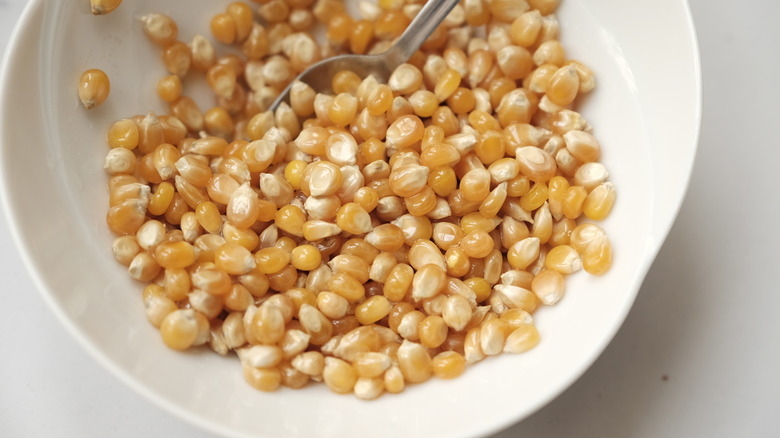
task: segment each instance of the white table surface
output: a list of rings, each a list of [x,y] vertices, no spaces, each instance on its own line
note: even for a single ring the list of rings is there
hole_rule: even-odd
[[[526,420],[502,432],[496,437],[755,437],[778,436],[777,415],[780,410],[780,288],[777,283],[780,272],[780,229],[776,226],[780,212],[777,175],[780,164],[780,138],[776,132],[780,96],[779,3],[773,0],[737,2],[721,0],[690,0],[702,58],[704,107],[699,149],[688,195],[667,241],[641,289],[637,302],[616,338],[587,373],[556,400]],[[213,436],[184,423],[139,396],[98,365],[67,333],[40,297],[17,254],[4,218],[0,218],[0,435],[10,437],[209,437]],[[26,0],[0,0],[0,55],[4,48]]]

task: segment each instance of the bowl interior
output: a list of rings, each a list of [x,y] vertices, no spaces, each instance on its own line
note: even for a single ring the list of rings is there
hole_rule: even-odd
[[[371,431],[374,436],[482,436],[528,416],[569,386],[596,359],[624,320],[644,277],[677,212],[687,184],[695,150],[699,124],[700,88],[696,43],[686,3],[682,0],[610,2],[606,0],[563,0],[559,13],[567,56],[583,61],[596,72],[598,87],[579,107],[603,145],[603,158],[619,194],[611,217],[603,223],[613,243],[615,261],[611,272],[600,278],[581,273],[568,278],[566,296],[558,305],[540,310],[535,317],[543,340],[537,348],[523,355],[504,355],[480,362],[455,381],[431,381],[369,403],[331,393],[318,384],[297,391],[285,389],[269,394],[257,392],[244,383],[237,360],[205,352],[176,353],[163,346],[156,330],[147,323],[140,298],[141,285],[132,281],[110,253],[112,237],[103,222],[107,205],[106,176],[101,167],[107,149],[104,136],[111,121],[152,110],[165,114],[152,86],[164,73],[159,52],[145,38],[136,19],[146,12],[164,12],[178,20],[181,38],[187,41],[196,33],[206,34],[209,18],[229,2],[199,1],[203,7],[185,7],[177,0],[136,0],[103,17],[92,17],[84,5],[75,7],[68,2],[33,0],[27,8],[8,51],[3,70],[0,111],[1,166],[5,208],[22,256],[42,292],[62,321],[94,356],[132,387],[169,411],[215,432],[235,436],[267,436],[354,435]],[[81,108],[74,88],[79,75],[86,68],[102,68],[112,80],[111,96],[102,106],[87,112]],[[211,105],[201,96],[202,109]]]

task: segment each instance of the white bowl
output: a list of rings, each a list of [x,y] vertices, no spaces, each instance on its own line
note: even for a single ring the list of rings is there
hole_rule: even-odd
[[[208,353],[176,353],[163,346],[156,330],[147,323],[140,298],[140,288],[111,257],[111,236],[104,223],[107,199],[102,161],[106,151],[105,131],[113,120],[152,109],[163,112],[151,84],[164,74],[157,50],[146,40],[135,18],[151,10],[171,14],[178,22],[185,40],[197,32],[206,32],[209,17],[223,8],[227,1],[201,1],[202,9],[174,0],[127,0],[116,12],[100,18],[89,15],[86,3],[34,0],[27,7],[13,37],[2,71],[0,129],[2,184],[6,212],[21,255],[43,295],[67,328],[95,358],[138,392],[165,409],[208,430],[227,436],[361,436],[448,437],[486,435],[527,417],[562,392],[590,366],[621,326],[647,271],[670,228],[685,193],[697,142],[700,113],[700,70],[693,26],[685,0],[638,1],[563,0],[559,13],[564,44],[569,54],[594,68],[599,85],[581,108],[603,146],[603,159],[618,190],[618,202],[604,225],[614,244],[614,266],[608,274],[598,278],[582,273],[570,277],[565,298],[556,306],[539,311],[536,318],[543,342],[526,355],[503,355],[483,361],[454,381],[433,380],[372,402],[331,393],[321,385],[267,394],[252,389],[244,382],[237,361]],[[94,67],[104,69],[112,79],[112,94],[105,104],[89,112],[80,108],[75,87],[80,71]]]

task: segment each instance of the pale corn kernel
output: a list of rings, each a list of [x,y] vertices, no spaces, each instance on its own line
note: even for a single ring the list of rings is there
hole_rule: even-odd
[[[426,298],[430,298],[441,292],[446,284],[446,273],[444,269],[439,266],[432,264],[427,264],[418,270],[413,277],[412,286],[412,296],[415,301],[419,301]]]
[[[553,64],[543,64],[539,66],[524,79],[524,86],[531,91],[541,94],[546,93],[550,80],[559,67]]]
[[[409,264],[416,270],[420,270],[424,265],[433,264],[438,266],[441,268],[446,270],[446,265],[444,257],[436,244],[428,240],[420,239],[411,246],[408,252],[408,256]]]
[[[531,283],[530,288],[543,304],[548,305],[552,305],[558,302],[563,296],[565,288],[565,281],[563,275],[560,271],[549,269],[545,269],[535,275]],[[549,259],[549,253],[547,259]]]
[[[578,93],[583,94],[588,92],[595,88],[595,76],[591,69],[582,63],[576,60],[568,60],[564,65],[572,65],[577,71],[579,78],[580,83]]]
[[[404,149],[412,146],[423,138],[424,131],[424,127],[423,123],[418,116],[412,115],[403,115],[394,120],[387,129],[385,142],[389,148]]]
[[[462,77],[466,75],[468,70],[468,60],[464,51],[454,47],[449,47],[441,54],[447,67],[456,71]]]
[[[114,11],[121,4],[122,0],[90,0],[91,12],[94,15],[103,15],[108,14]]]
[[[465,234],[460,226],[447,222],[437,222],[433,227],[432,238],[439,248],[445,251],[458,244]]]
[[[596,187],[606,181],[609,175],[609,173],[604,165],[598,162],[583,163],[577,170],[574,175],[574,182],[576,185],[584,187],[586,190],[591,191]]]
[[[511,25],[507,23],[494,22],[494,24],[490,26],[487,38],[487,43],[491,51],[495,53],[497,52],[502,48],[512,44],[512,39],[510,33]]]
[[[442,317],[446,325],[456,331],[460,331],[464,329],[471,319],[472,315],[472,310],[471,305],[465,297],[458,295],[450,295],[446,300],[442,309]]]
[[[395,366],[391,366],[384,374],[384,380],[385,390],[390,393],[396,394],[402,392],[405,387],[405,383],[404,376],[399,367]]]
[[[283,352],[280,347],[273,345],[253,345],[253,346],[237,350],[237,354],[242,363],[242,364],[257,368],[270,368],[279,365],[283,359]]]
[[[385,391],[385,384],[383,378],[373,378],[359,377],[354,386],[354,393],[359,399],[366,400],[372,400],[377,398]]]
[[[582,162],[590,162],[597,161],[600,157],[600,144],[593,135],[587,132],[578,130],[570,130],[562,135],[568,150],[575,158]]]
[[[321,197],[309,196],[304,203],[304,208],[311,219],[318,220],[329,221],[335,218],[339,208],[341,207],[341,202],[337,196],[333,195],[331,196]]]
[[[480,343],[480,327],[478,326],[468,330],[464,342],[464,357],[467,364],[472,364],[481,361],[486,356],[482,351]]]
[[[159,328],[164,318],[172,312],[178,309],[177,305],[170,299],[166,296],[162,287],[155,284],[150,284],[143,289],[143,301],[147,317],[151,324]]]
[[[333,320],[341,318],[345,316],[349,309],[349,302],[342,296],[332,292],[326,291],[322,291],[317,296],[317,301],[316,303],[317,307],[324,315]]]
[[[205,71],[216,63],[216,52],[213,46],[209,40],[201,35],[195,35],[190,44],[191,58],[191,69],[198,71]],[[158,82],[158,94],[160,94],[159,84]],[[163,99],[170,102],[170,101],[161,95]],[[178,78],[176,75],[171,78]]]
[[[553,228],[553,220],[547,201],[541,207],[536,210],[533,217],[533,224],[531,228],[531,236],[539,238],[539,239],[542,244],[546,244],[552,236]]]
[[[566,54],[560,41],[553,39],[549,39],[542,42],[536,49],[533,55],[534,62],[538,65],[546,64],[550,64],[558,66],[562,66],[566,58]],[[545,29],[545,26],[550,26],[543,17],[541,33],[547,32],[551,29]],[[578,82],[579,78],[577,76],[577,88],[579,88]],[[544,38],[547,35],[540,35],[540,38]],[[576,70],[572,72],[576,74]]]
[[[325,154],[328,159],[335,164],[341,166],[355,164],[358,151],[358,146],[354,137],[349,133],[345,131],[339,131],[330,135],[326,141]]]
[[[221,313],[224,308],[223,298],[198,289],[190,291],[187,295],[187,302],[191,307],[204,315],[209,319],[214,319]]]
[[[506,306],[510,308],[519,308],[528,312],[531,313],[536,309],[538,300],[532,291],[519,286],[500,284],[494,285],[494,290]]]
[[[127,235],[125,236],[117,237],[112,244],[112,251],[116,260],[120,263],[128,267],[134,258],[141,250],[141,248],[137,242],[136,237],[132,235]]]
[[[510,23],[530,8],[527,1],[523,0],[493,0],[489,2],[489,9],[492,16],[493,17],[501,21]]]
[[[190,69],[192,61],[190,47],[181,41],[177,41],[172,44],[164,48],[162,54],[163,63],[169,73],[181,77],[185,76]]]
[[[113,149],[109,150],[104,161],[104,170],[111,175],[126,174],[132,174],[136,167],[136,155],[130,150],[122,147],[118,147]]]
[[[278,208],[290,204],[294,196],[294,192],[292,188],[282,175],[271,174],[267,173],[262,173],[260,177],[259,185],[262,193],[265,198],[275,204]]]
[[[296,356],[292,359],[291,364],[294,368],[303,373],[312,376],[318,376],[322,374],[325,364],[325,358],[322,353],[315,351],[307,351]]]
[[[400,95],[409,94],[418,89],[422,83],[423,76],[418,68],[410,64],[405,63],[397,67],[393,72],[388,80],[388,85],[393,92]]]
[[[531,53],[523,47],[515,45],[511,45],[501,48],[496,54],[496,63],[506,77],[515,80],[519,80],[524,78],[530,74],[535,68]]]
[[[419,340],[419,326],[426,316],[421,311],[415,310],[411,310],[401,316],[397,326],[396,330],[401,337],[406,340],[415,341]]]
[[[226,345],[229,349],[236,349],[246,343],[246,339],[244,334],[243,319],[243,313],[239,312],[231,312],[225,319],[221,327],[222,334]]]
[[[350,254],[341,254],[332,258],[328,264],[331,268],[333,272],[344,272],[364,284],[369,280],[370,265],[366,260],[356,255]]]
[[[169,16],[161,14],[149,14],[144,16],[140,19],[143,24],[143,29],[147,37],[153,42],[161,47],[166,47],[174,43],[178,35],[178,27],[175,21]]]
[[[551,115],[547,123],[552,131],[559,135],[563,135],[570,131],[581,131],[590,132],[592,128],[584,117],[580,113],[567,109],[563,109]],[[588,142],[591,143],[595,141],[598,146],[597,140],[593,139]],[[594,149],[591,145],[589,149]]]
[[[325,343],[332,337],[333,331],[333,326],[330,320],[314,306],[306,303],[302,303],[298,312],[298,319],[303,330],[311,336],[310,341],[311,345],[321,345]]]
[[[431,375],[433,371],[432,367],[431,358],[426,348],[419,344],[408,340],[404,340],[397,353],[398,366],[402,373],[405,380],[411,383],[419,383],[428,379]]]

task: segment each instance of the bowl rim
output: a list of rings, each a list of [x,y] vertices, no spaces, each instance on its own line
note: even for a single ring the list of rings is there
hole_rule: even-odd
[[[32,281],[49,308],[81,346],[103,367],[134,391],[182,420],[219,436],[227,432],[231,436],[254,437],[237,430],[226,430],[217,423],[200,417],[149,389],[120,367],[91,341],[57,302],[40,274],[40,270],[26,243],[26,238],[20,228],[23,218],[17,216],[18,212],[11,199],[12,185],[6,172],[0,172],[0,200],[13,242]],[[547,405],[565,391],[587,371],[600,356],[622,326],[636,299],[640,287],[655,258],[645,256],[638,267],[641,274],[636,278],[639,284],[632,288],[632,293],[604,337],[594,347],[587,358],[571,370],[567,378],[561,380],[559,386],[550,392],[537,403],[533,409],[505,417],[488,428],[475,431],[463,430],[462,437],[476,432],[481,435],[494,434],[530,416]],[[0,68],[0,170],[8,167],[4,137],[10,117],[7,113],[6,90],[12,86],[7,82],[12,69],[12,59],[18,56],[27,40],[38,38],[30,26],[24,26],[39,17],[43,7],[48,0],[32,0],[27,3],[11,34]],[[659,232],[659,239],[655,241],[652,254],[656,254],[667,237],[684,201],[689,188],[699,143],[702,112],[702,79],[700,54],[696,31],[688,0],[680,0],[693,54],[692,71],[695,88],[695,105],[693,141],[691,153],[694,158],[689,162],[680,196],[676,200],[669,214],[670,219]]]

